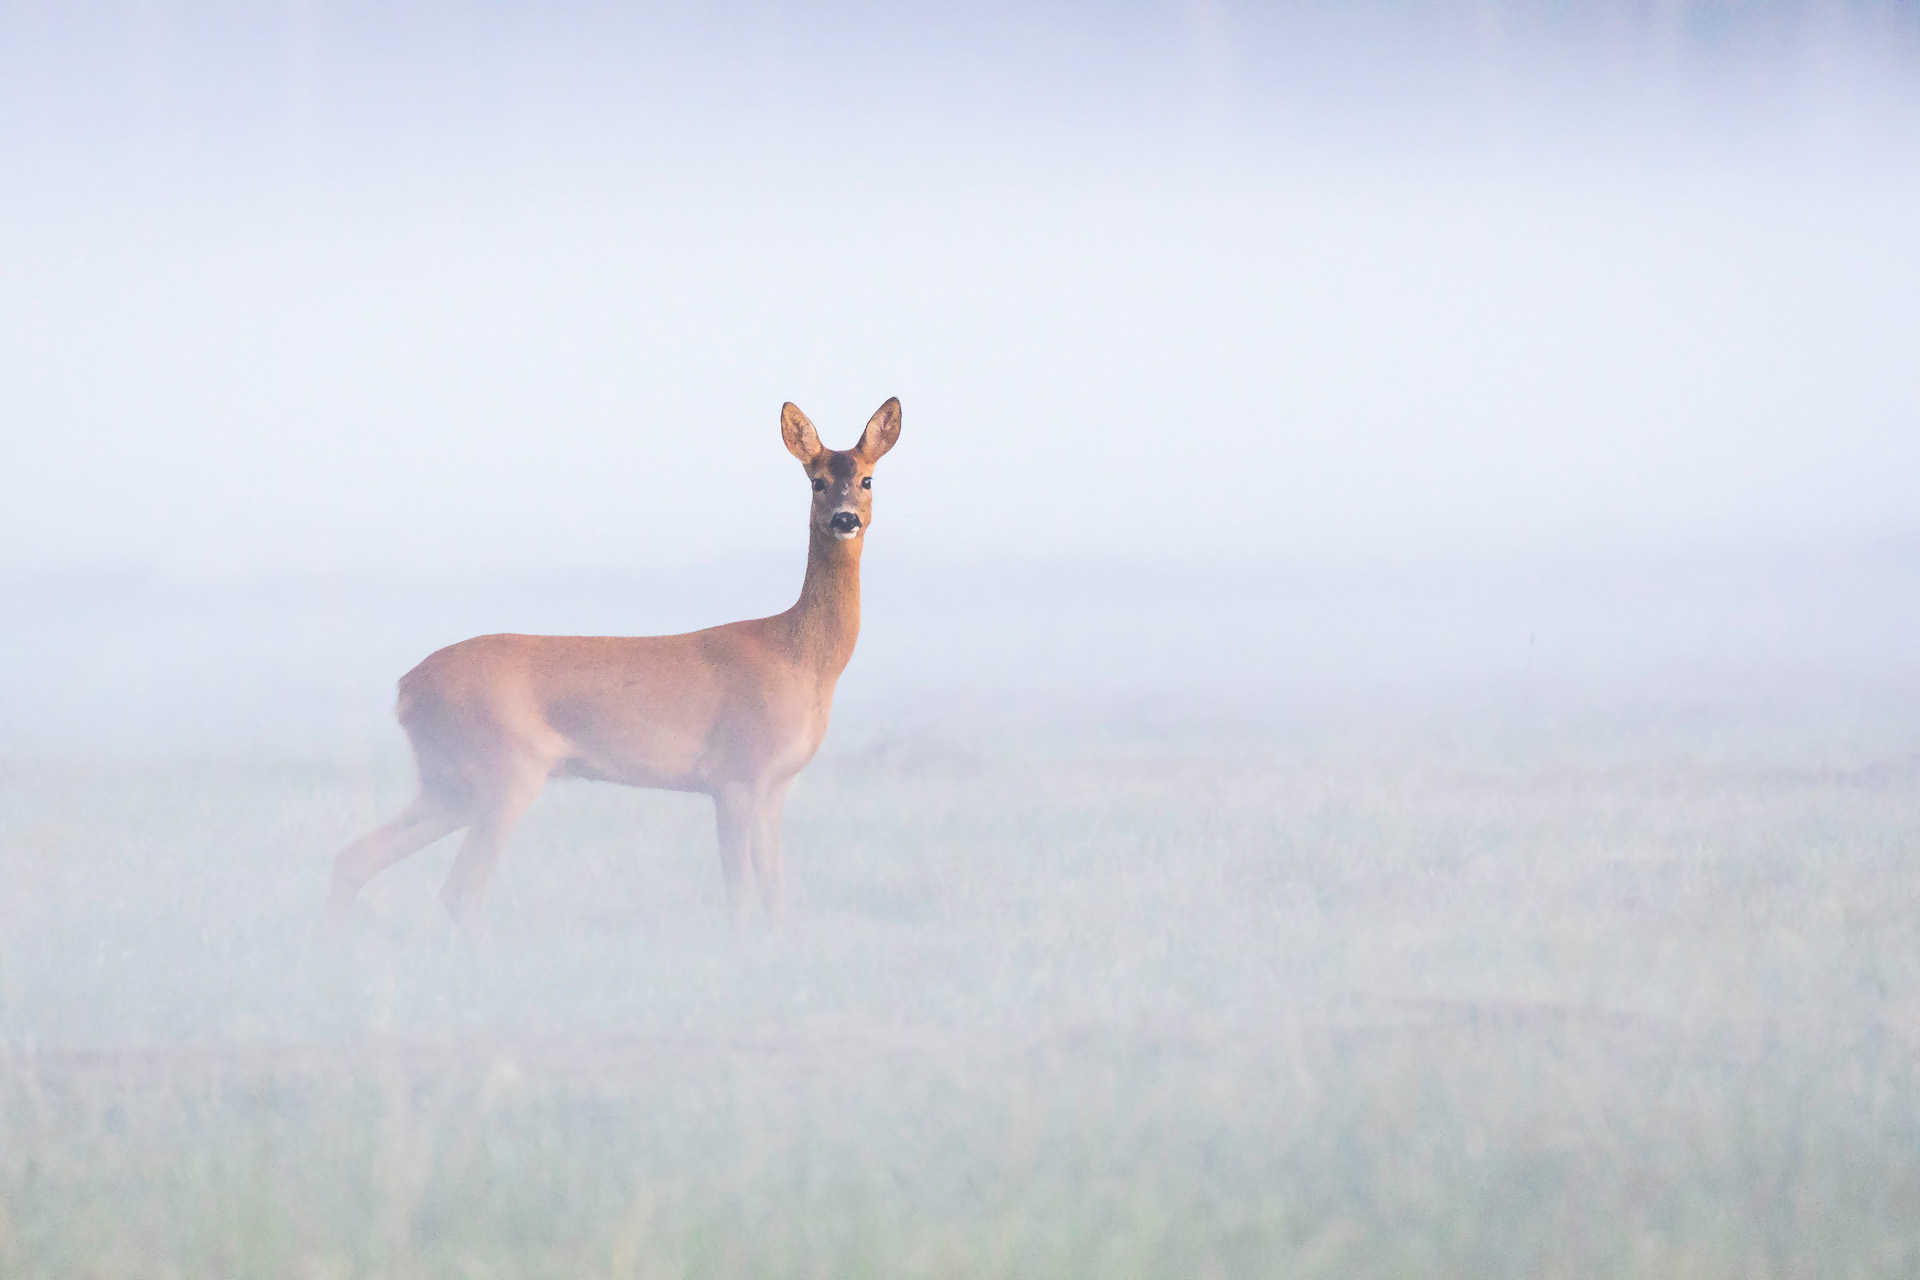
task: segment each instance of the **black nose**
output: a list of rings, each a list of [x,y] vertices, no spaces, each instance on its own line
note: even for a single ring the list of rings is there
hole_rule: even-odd
[[[854,513],[847,511],[841,511],[834,514],[830,522],[831,528],[837,532],[850,532],[860,528],[860,518]]]

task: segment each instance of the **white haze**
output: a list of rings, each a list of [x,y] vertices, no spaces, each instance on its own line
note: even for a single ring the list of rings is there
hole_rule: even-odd
[[[653,570],[793,551],[803,498],[775,431],[779,403],[793,398],[842,443],[887,394],[904,398],[907,431],[883,475],[875,545],[926,561],[1347,564],[1526,554],[1687,553],[1910,540],[1919,463],[1920,43],[1904,5],[1418,6],[856,9],[570,7],[565,11],[295,4],[0,9],[0,424],[0,570],[19,578],[86,569],[196,578],[320,571]]]

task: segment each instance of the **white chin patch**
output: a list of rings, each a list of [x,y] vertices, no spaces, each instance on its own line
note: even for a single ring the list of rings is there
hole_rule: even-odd
[[[858,537],[863,530],[857,528],[852,530],[834,530],[834,536],[839,540],[849,540]]]

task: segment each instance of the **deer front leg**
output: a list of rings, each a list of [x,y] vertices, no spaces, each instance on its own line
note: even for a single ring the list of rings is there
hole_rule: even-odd
[[[736,935],[743,931],[749,906],[751,867],[750,852],[757,797],[746,787],[730,787],[714,793],[718,846],[726,886],[731,923]]]
[[[757,807],[751,849],[753,868],[761,901],[770,929],[777,932],[784,921],[786,902],[786,885],[783,863],[782,829],[784,805],[792,785],[792,778],[773,783],[762,797]]]

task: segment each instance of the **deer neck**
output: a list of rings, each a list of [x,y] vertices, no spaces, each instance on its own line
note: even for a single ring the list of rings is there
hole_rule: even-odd
[[[817,671],[827,682],[835,681],[850,659],[857,639],[860,617],[859,561],[864,536],[843,541],[815,528],[810,534],[808,561],[800,597],[790,613],[794,654],[802,664]]]

